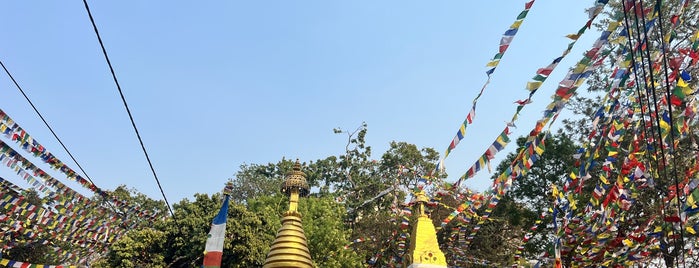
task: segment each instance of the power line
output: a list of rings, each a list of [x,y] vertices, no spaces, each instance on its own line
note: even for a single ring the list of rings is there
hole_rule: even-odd
[[[54,137],[58,141],[61,146],[76,165],[85,176],[85,177],[91,184],[96,186],[96,184],[92,181],[90,177],[77,160],[66,146],[58,136],[28,96],[1,60],[0,59],[0,64],[7,75],[16,87],[24,97]],[[100,195],[107,204],[117,213],[119,213],[117,209],[113,205],[113,204],[106,199],[105,196]]]
[[[671,153],[671,157],[673,162],[673,174],[676,192],[678,215],[681,217],[682,211],[682,207],[681,203],[683,202],[682,193],[679,188],[679,181],[677,171],[677,157],[674,156],[675,146],[674,124],[669,77],[668,68],[666,46],[664,38],[662,10],[662,4],[660,0],[657,0],[655,8],[658,15],[659,33],[663,63],[667,104],[668,110],[670,131],[669,135],[671,139],[669,149]],[[680,239],[682,247],[684,247],[684,229],[682,221],[680,217],[679,227],[680,225]],[[685,255],[684,250],[681,250],[683,267],[685,264]],[[676,248],[678,245],[675,245]]]
[[[22,88],[9,71],[0,59],[0,65],[8,76],[36,113],[55,138],[73,161],[82,172],[85,176],[88,181],[94,185],[95,184],[76,159],[70,151],[65,145],[45,119],[27,95]]]
[[[86,0],[83,0],[84,6],[86,11],[88,15],[101,48],[103,54],[110,70],[113,80],[117,88],[124,106],[129,117],[131,123],[136,135],[150,168],[159,189],[169,211],[174,219],[175,215],[168,201],[152,163],[146,149],[142,139],[138,130],[127,102],[125,98],[108,55],[89,7],[89,6]]]

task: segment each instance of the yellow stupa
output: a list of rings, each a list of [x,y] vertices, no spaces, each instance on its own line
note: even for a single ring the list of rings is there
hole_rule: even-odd
[[[422,190],[416,194],[415,201],[414,214],[417,216],[412,225],[412,230],[410,240],[410,249],[404,258],[404,267],[411,268],[448,268],[445,256],[440,249],[436,234],[435,227],[431,219],[425,214],[425,204],[429,201]]]
[[[298,159],[292,171],[286,174],[286,178],[281,187],[281,191],[289,196],[289,209],[284,214],[282,220],[282,226],[279,230],[267,256],[263,268],[312,268],[313,264],[301,221],[301,215],[298,211],[298,205],[299,197],[307,196],[309,189],[305,173],[301,171],[301,167]]]

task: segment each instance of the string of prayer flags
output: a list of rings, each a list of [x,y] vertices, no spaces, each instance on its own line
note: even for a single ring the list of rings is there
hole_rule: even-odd
[[[78,238],[84,244],[87,236],[95,242],[98,242],[112,238],[126,232],[126,230],[118,227],[120,225],[115,222],[116,218],[112,218],[107,221],[101,219],[107,215],[106,213],[100,213],[98,217],[88,213],[88,211],[96,211],[93,209],[88,210],[83,208],[65,209],[64,203],[54,202],[47,206],[36,206],[24,197],[22,194],[25,190],[20,190],[14,195],[8,195],[0,201],[0,207],[7,209],[6,214],[14,216],[10,219],[10,226],[14,221],[19,226],[24,226],[31,222],[31,228],[16,228],[13,232],[17,232],[31,239],[35,238],[39,231],[44,231],[49,233],[49,238],[56,239],[63,241],[68,241]],[[20,188],[5,179],[0,179],[0,187],[4,193],[8,189]],[[109,227],[112,225],[118,228]]]
[[[77,268],[80,266],[70,265],[54,265],[34,264],[28,263],[2,258],[0,258],[0,265],[7,267],[20,268],[32,268],[36,267],[47,268]]]
[[[539,144],[543,144],[548,135],[544,135],[540,141],[537,139],[529,143],[526,147],[521,149],[519,153],[521,157],[517,157],[510,165],[510,167],[501,173],[493,184],[493,193],[489,197],[486,202],[488,204],[480,219],[466,239],[465,245],[467,248],[481,227],[488,218],[494,209],[498,204],[500,199],[506,194],[514,179],[526,175],[530,169],[521,163],[529,161],[535,162],[539,157],[534,156],[539,152],[543,153],[544,150],[529,150],[528,147],[535,147]]]
[[[112,202],[115,205],[129,211],[134,211],[141,215],[151,218],[155,218],[158,212],[146,211],[141,211],[141,208],[134,207],[123,201],[110,196],[101,189],[89,181],[81,177],[80,175],[57,158],[36,140],[32,137],[0,108],[0,132],[9,137],[25,150],[34,156],[40,158],[45,163],[49,164],[53,169],[57,170],[66,175],[68,179],[75,181],[84,187]]]
[[[489,162],[494,158],[496,154],[504,149],[510,141],[509,134],[510,134],[509,127],[505,127],[505,129],[501,133],[495,140],[488,148],[485,153],[481,155],[471,167],[454,183],[454,187],[459,187],[464,180],[474,177],[477,172],[486,167],[487,167],[490,173],[492,169]]]
[[[600,48],[608,42],[608,37],[616,28],[620,24],[616,23],[610,23],[608,29],[602,33],[600,37],[593,47],[579,63],[569,73],[559,84],[559,88],[553,96],[554,102],[548,105],[546,110],[544,119],[537,121],[537,126],[530,134],[530,140],[541,131],[546,123],[552,118],[559,114],[564,104],[591,73],[590,64],[601,61],[600,57],[605,57],[610,51],[603,53],[599,53]],[[561,56],[557,57],[549,66],[537,70],[537,74],[533,79],[536,83],[529,82],[526,87],[530,90],[529,97],[525,100],[517,101],[518,106],[508,126],[514,124],[524,106],[530,103],[533,95],[564,57],[569,54],[577,41],[575,40],[568,45]],[[454,185],[456,189],[464,179],[470,178],[474,177],[476,173],[484,168],[494,156],[494,154],[504,149],[508,142],[503,142],[490,146],[503,146],[497,150],[491,151],[490,149],[475,162],[473,166],[469,168],[465,174],[460,177]],[[586,24],[578,32],[578,36],[583,34],[588,25],[593,21],[602,10],[608,1],[596,1],[589,18]],[[505,137],[509,134],[506,127]],[[503,140],[500,134],[497,139]]]
[[[528,14],[535,1],[533,0],[525,3],[525,8],[519,14],[509,29],[505,31],[500,41],[500,44],[498,52],[492,59],[492,60],[485,65],[488,67],[492,67],[486,73],[489,77],[493,74],[504,54],[509,47],[511,43],[519,29],[522,23]]]
[[[531,0],[525,4],[524,10],[520,12],[516,19],[507,31],[506,30],[501,39],[498,52],[486,66],[491,67],[486,73],[488,77],[486,81],[475,98],[472,101],[473,104],[464,121],[460,126],[455,136],[450,143],[441,160],[436,166],[435,171],[438,172],[443,168],[443,160],[447,158],[451,151],[456,148],[460,141],[465,137],[467,125],[471,124],[475,118],[476,106],[478,99],[480,98],[488,84],[490,83],[491,77],[506,51],[509,47],[517,32],[535,1],[536,0]]]

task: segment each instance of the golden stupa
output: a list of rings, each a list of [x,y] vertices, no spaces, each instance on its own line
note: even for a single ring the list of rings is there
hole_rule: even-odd
[[[279,230],[267,256],[263,268],[312,268],[313,264],[301,221],[301,216],[298,210],[298,204],[299,198],[308,195],[309,187],[306,181],[306,174],[301,171],[301,166],[298,159],[292,171],[286,174],[286,178],[281,187],[281,191],[289,196],[289,209],[284,214],[282,221],[282,226]]]
[[[415,195],[415,213],[417,216],[413,223],[410,241],[410,249],[404,258],[404,267],[411,268],[446,268],[447,266],[445,255],[440,249],[436,234],[435,227],[431,219],[425,214],[425,204],[429,201],[422,190]]]

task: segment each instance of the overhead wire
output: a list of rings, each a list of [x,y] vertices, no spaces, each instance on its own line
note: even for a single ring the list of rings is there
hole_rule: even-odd
[[[643,82],[646,93],[646,103],[648,110],[648,114],[651,125],[650,130],[652,136],[647,136],[648,130],[645,121],[645,113],[643,107],[644,105],[641,99],[638,100],[641,105],[643,129],[646,134],[646,139],[651,138],[655,139],[655,129],[653,126],[651,111],[650,96],[651,95],[646,77],[652,76],[652,62],[650,57],[648,57],[648,62],[650,74],[646,74],[645,63],[645,59],[642,52],[645,44],[645,50],[648,51],[648,38],[641,39],[638,14],[640,12],[642,18],[644,12],[642,8],[638,11],[638,5],[635,0],[628,2],[633,2],[633,6],[635,35],[636,42],[639,49],[640,57],[640,65],[635,65],[635,56],[632,49],[632,60],[634,73],[636,77],[637,95],[642,96],[639,83]],[[628,13],[632,9],[629,7],[627,11],[626,0],[622,0],[622,4],[624,9],[624,14],[626,18]],[[663,193],[667,190],[664,189],[661,181],[656,181],[657,189]],[[661,203],[660,213],[664,220],[665,214],[664,204]],[[654,157],[656,170],[660,170],[660,166],[657,157]],[[637,68],[641,66],[642,80],[639,78]],[[629,40],[633,39],[629,31]],[[642,26],[645,30],[646,26],[644,22]],[[674,230],[670,230],[674,235]],[[662,143],[659,147],[662,149]],[[658,130],[658,134],[660,137],[660,133]],[[648,154],[648,147],[646,151]],[[654,141],[654,147],[656,146]]]
[[[662,13],[662,4],[660,0],[656,0],[656,9],[658,13],[659,27],[659,34],[661,46],[662,59],[664,72],[666,94],[670,131],[669,135],[671,140],[671,145],[668,147],[671,153],[674,151],[675,141],[673,117],[670,85],[668,69],[666,45],[665,43],[664,36]],[[676,192],[678,215],[681,216],[682,210],[682,192],[679,188],[679,181],[677,171],[677,166],[676,157],[672,156],[671,155],[673,163],[673,174],[675,185],[675,192]],[[681,244],[684,248],[684,230],[682,220],[680,217],[679,228],[680,226],[680,236]],[[680,250],[682,255],[682,263],[685,264],[685,257],[684,250]]]
[[[54,137],[81,171],[82,171],[86,178],[90,183],[95,184],[79,163],[73,155],[46,120],[42,114],[37,108],[22,88],[0,59],[0,65],[8,76],[15,86],[25,98],[32,108],[42,121]]]
[[[91,184],[96,185],[71,152],[63,142],[58,136],[54,130],[50,125],[42,114],[34,104],[20,85],[2,61],[0,59],[0,65],[13,83],[23,96],[51,133],[72,160]],[[120,213],[114,206],[111,202],[107,201],[105,197],[105,199],[101,199],[110,206],[115,212]]]
[[[646,110],[643,104],[643,95],[640,88],[641,84],[641,78],[638,73],[635,51],[632,41],[632,31],[627,12],[626,0],[623,0],[622,3],[623,12],[627,31],[630,57],[631,61],[631,69],[634,75],[635,79],[634,85],[635,85],[637,95],[641,112],[641,120],[643,133],[645,137],[649,137],[648,129],[646,127],[646,122],[645,118],[646,114]],[[645,149],[647,159],[652,159],[650,156],[650,151]],[[636,43],[636,46],[640,48],[642,43]],[[658,163],[656,158],[656,168]]]
[[[646,19],[644,14],[645,10],[643,0],[639,0],[639,4],[638,6],[641,10],[641,20],[643,27],[643,33],[647,46],[645,50],[645,56],[648,61],[649,76],[650,84],[646,89],[651,91],[653,97],[654,111],[658,138],[657,142],[663,166],[662,172],[664,176],[663,180],[668,181],[668,163],[664,147],[664,142],[662,137],[660,119],[661,115],[659,113],[658,99],[656,88],[656,82],[653,73],[652,58],[650,54],[651,45]],[[681,243],[678,243],[677,236],[673,235],[675,244],[673,249],[682,252],[682,257],[684,257],[684,253],[682,249],[677,249],[678,244],[684,244],[684,231],[682,228],[682,221],[680,217],[679,224],[680,226],[679,231]],[[674,258],[675,266],[679,267],[679,255]],[[680,189],[675,188],[676,196]],[[681,216],[681,210],[677,211],[678,216]],[[635,12],[635,16],[638,17],[638,12]],[[675,233],[674,227],[670,230]],[[660,10],[658,10],[658,14],[661,14]],[[672,133],[672,126],[670,131]],[[662,40],[662,36],[659,38]],[[667,101],[670,102],[669,98]]]
[[[92,14],[88,4],[87,0],[83,0],[84,6],[97,38],[102,51],[102,53],[110,70],[111,75],[116,86],[133,128],[148,163],[150,169],[168,209],[174,220],[175,216],[168,200],[149,156],[134,119],[124,95],[107,52]]]

